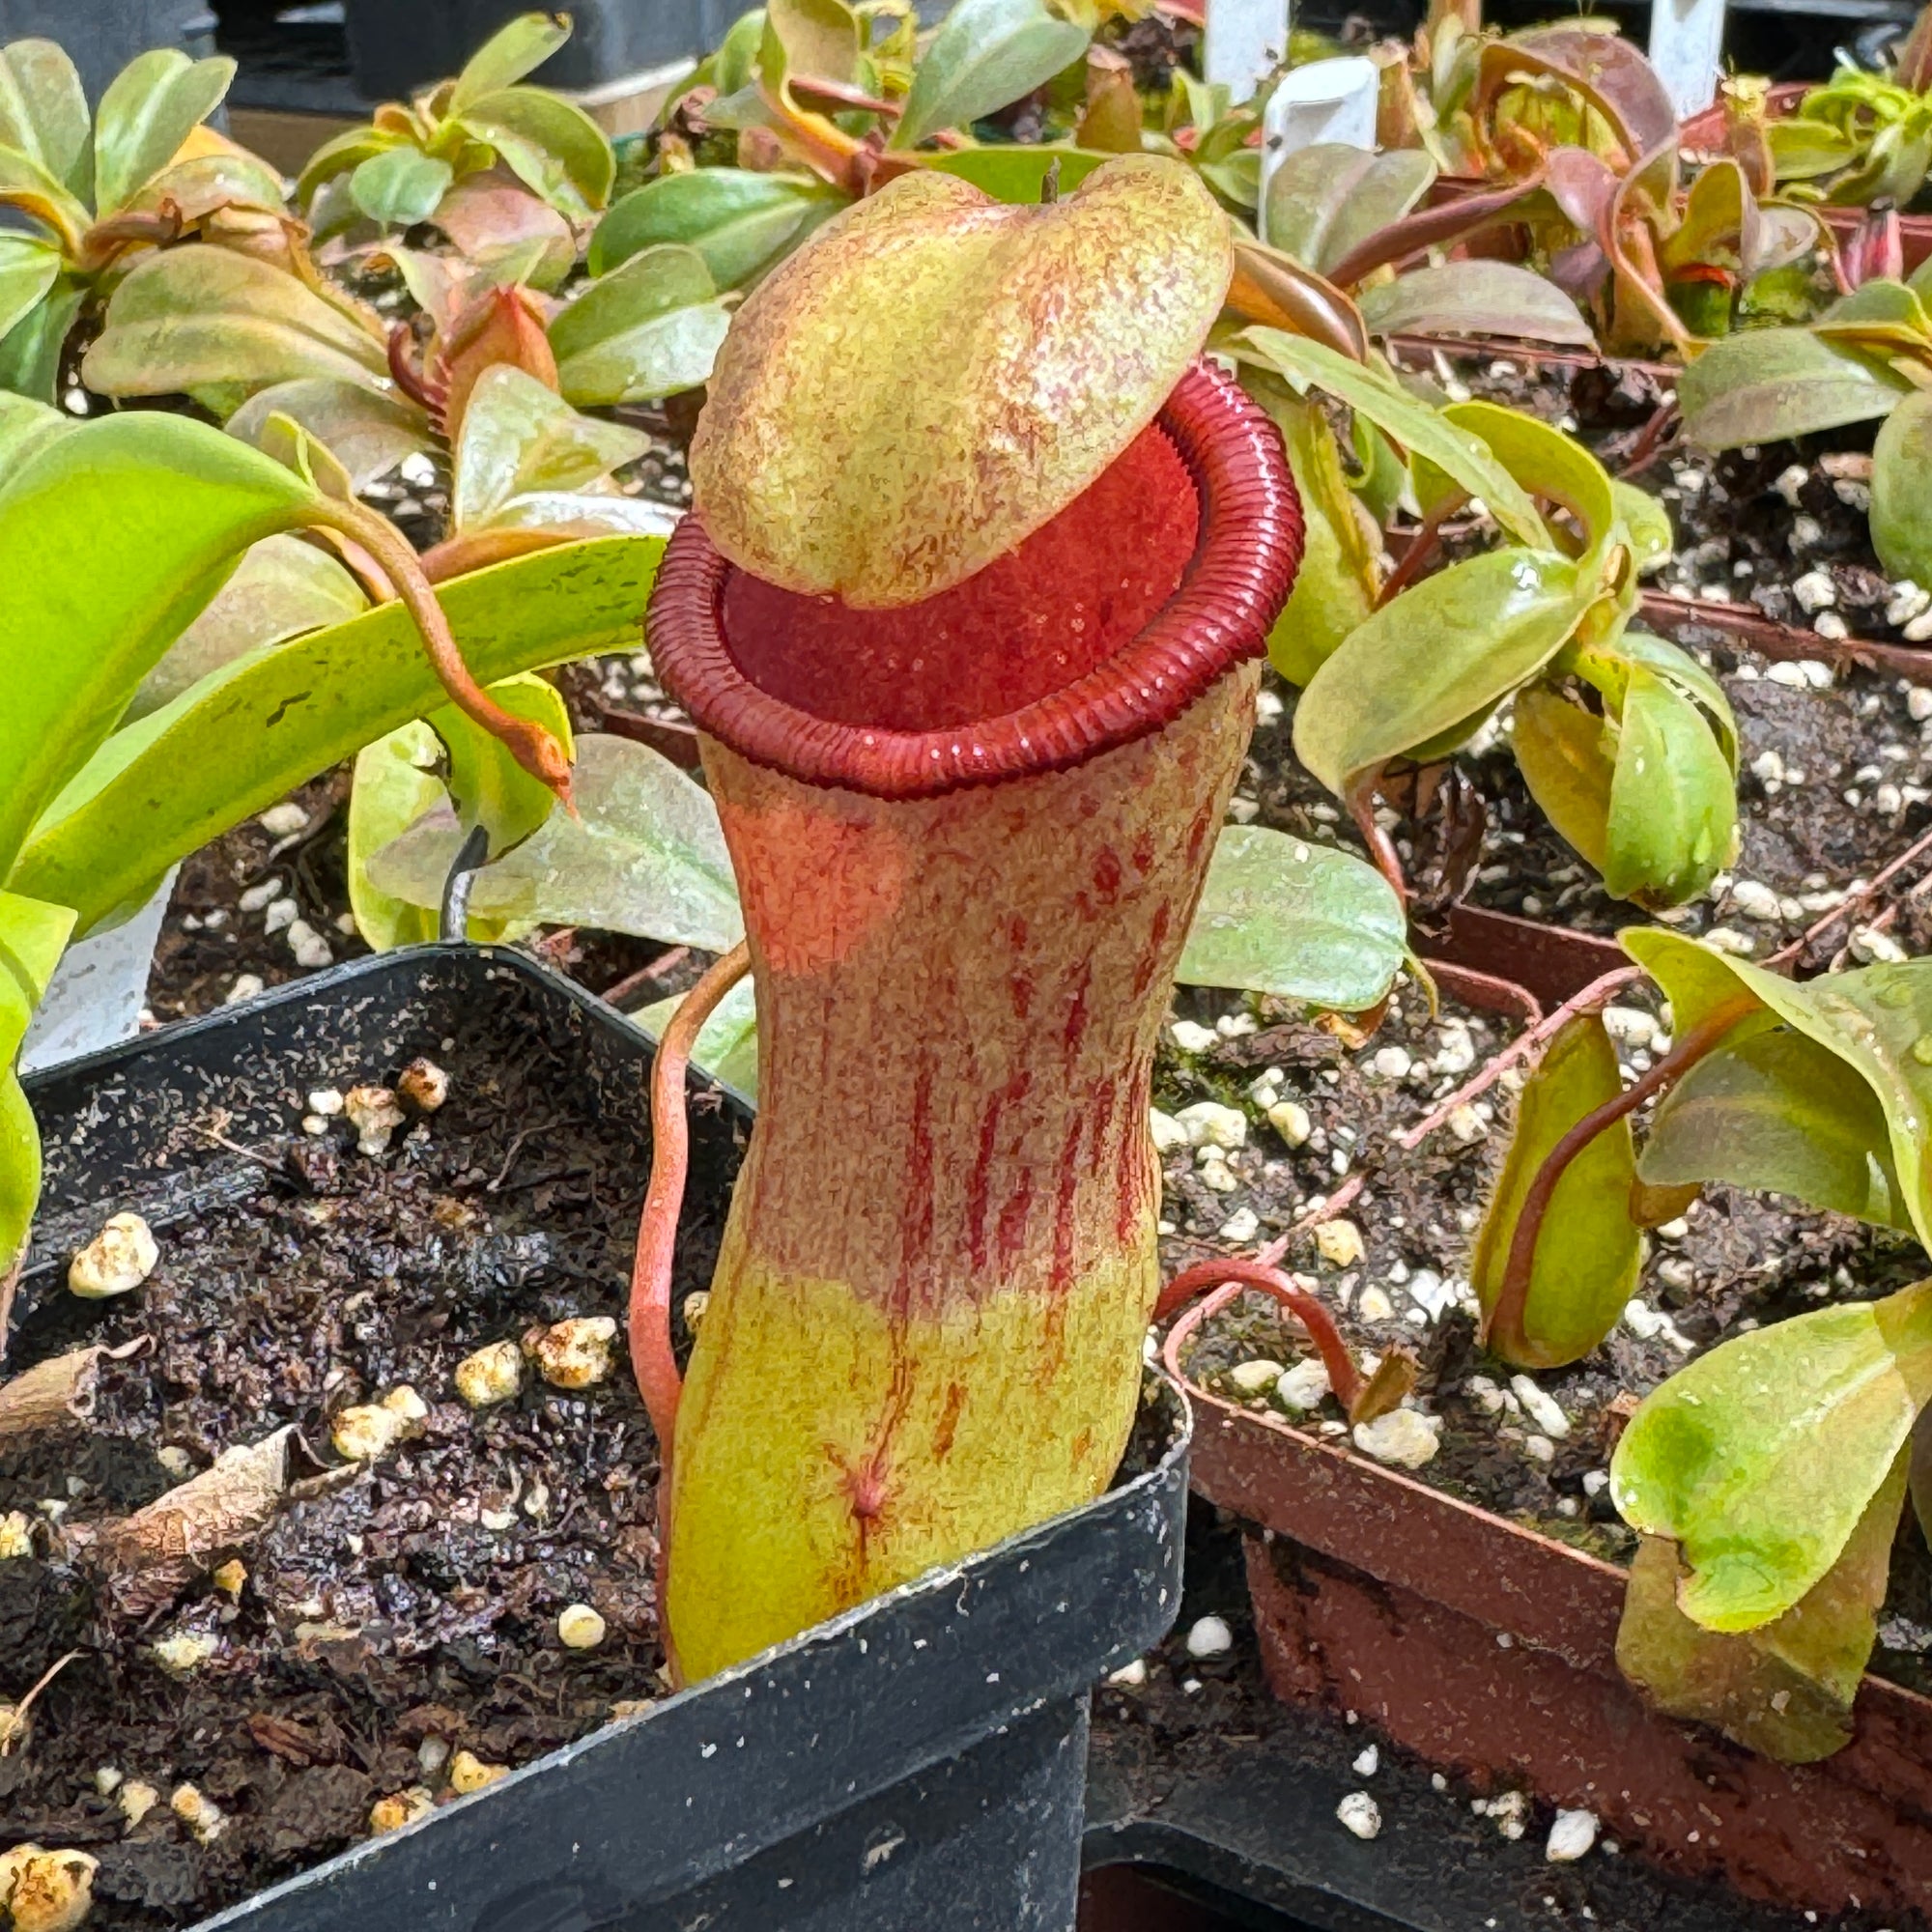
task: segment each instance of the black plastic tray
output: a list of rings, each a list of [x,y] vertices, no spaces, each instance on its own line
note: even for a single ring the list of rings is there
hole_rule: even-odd
[[[392,1836],[369,1842],[204,1923],[257,1932],[1066,1932],[1073,1922],[1085,1790],[1089,1685],[1163,1634],[1179,1607],[1188,1419],[1179,1395],[1151,1383],[1162,1452],[1094,1504],[927,1577],[547,1758]],[[187,1214],[234,1176],[198,1138],[160,1130],[217,1106],[228,1110],[227,1140],[286,1129],[292,1099],[317,1083],[431,1053],[456,1070],[466,1036],[509,1009],[554,1045],[575,1043],[603,1104],[643,1107],[651,1042],[605,1005],[510,951],[436,945],[352,963],[250,1003],[48,1071],[28,1082],[49,1150],[44,1215],[29,1270],[50,1268],[108,1199],[161,1225]],[[743,1111],[714,1094],[693,1113],[693,1198],[726,1187],[743,1138]]]

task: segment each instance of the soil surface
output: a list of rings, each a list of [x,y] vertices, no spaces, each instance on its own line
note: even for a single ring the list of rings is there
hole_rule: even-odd
[[[1560,1430],[1524,1404],[1510,1367],[1480,1349],[1468,1267],[1475,1234],[1513,1130],[1514,1068],[1409,1153],[1390,1139],[1465,1083],[1515,1029],[1446,1003],[1432,1021],[1418,988],[1402,988],[1375,1038],[1355,1049],[1316,1027],[1275,1024],[1183,1054],[1167,1036],[1155,1097],[1163,1109],[1208,1096],[1244,1111],[1248,1145],[1218,1159],[1178,1149],[1165,1159],[1169,1271],[1214,1253],[1244,1253],[1317,1208],[1346,1172],[1366,1176],[1366,1186],[1340,1213],[1360,1237],[1360,1258],[1332,1258],[1308,1231],[1295,1236],[1282,1264],[1313,1284],[1357,1355],[1378,1357],[1401,1345],[1419,1360],[1414,1406],[1440,1421],[1439,1448],[1414,1475],[1443,1492],[1614,1561],[1628,1561],[1635,1543],[1608,1497],[1606,1461],[1633,1403],[1720,1339],[1836,1300],[1877,1298],[1923,1276],[1924,1254],[1911,1237],[1719,1186],[1651,1238],[1629,1315],[1582,1362],[1530,1378],[1560,1411]],[[1269,1297],[1248,1291],[1198,1331],[1189,1372],[1225,1399],[1282,1415],[1346,1447],[1350,1432],[1332,1396],[1300,1412],[1270,1392],[1245,1393],[1230,1373],[1255,1360],[1292,1368],[1314,1350]],[[1872,1668],[1915,1689],[1932,1690],[1932,1562],[1908,1524]],[[1284,1096],[1304,1106],[1313,1131],[1304,1146],[1288,1155],[1249,1084],[1272,1066]],[[1634,997],[1611,1013],[1627,1076],[1646,1070],[1657,1048],[1651,1002]],[[1226,1001],[1189,995],[1197,1016],[1243,1026]],[[1203,1177],[1223,1175],[1236,1184],[1218,1192]]]
[[[267,1098],[285,1125],[235,1141],[226,1111],[188,1112],[166,1140],[202,1165],[194,1211],[159,1229],[160,1264],[138,1291],[97,1302],[69,1293],[59,1264],[28,1276],[7,1371],[91,1344],[126,1351],[100,1363],[98,1403],[86,1430],[0,1450],[0,1521],[23,1514],[32,1553],[0,1561],[0,1694],[15,1700],[67,1651],[74,1653],[35,1703],[27,1738],[0,1761],[0,1841],[83,1848],[99,1861],[90,1927],[108,1932],[184,1925],[369,1835],[376,1802],[418,1788],[432,1804],[450,1797],[465,1750],[487,1767],[523,1764],[662,1692],[654,1584],[656,1444],[625,1366],[620,1324],[648,1153],[639,1076],[587,1063],[571,1033],[529,1025],[521,988],[478,1005],[438,1056],[451,1083],[440,1111],[411,1114],[384,1152],[364,1153],[340,1115],[303,1129],[311,1094],[394,1080],[400,1068],[315,1054],[296,1085]],[[289,1488],[261,1533],[222,1542],[159,1586],[106,1553],[109,1528],[240,1444],[254,1444],[290,1426]],[[555,1387],[526,1360],[520,1394],[478,1411],[458,1399],[452,1375],[470,1351],[578,1316],[618,1320],[611,1372],[586,1388]],[[347,1461],[330,1440],[344,1411],[409,1386],[427,1407],[418,1434],[366,1462]],[[724,1208],[716,1193],[686,1205],[676,1296],[708,1281]],[[605,1618],[602,1643],[577,1650],[559,1640],[558,1613],[582,1603]],[[45,1236],[81,1239],[119,1200],[53,1217]],[[183,1817],[186,1786],[220,1814],[216,1830]],[[128,1794],[149,1785],[158,1801],[133,1823]],[[209,1653],[185,1667],[185,1638]]]

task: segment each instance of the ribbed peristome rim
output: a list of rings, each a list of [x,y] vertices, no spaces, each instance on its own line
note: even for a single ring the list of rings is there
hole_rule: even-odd
[[[936,796],[959,787],[1062,769],[1162,728],[1236,664],[1259,656],[1293,583],[1303,548],[1303,518],[1279,432],[1233,379],[1204,359],[1183,376],[1158,416],[1194,480],[1201,501],[1201,538],[1179,588],[1134,639],[1102,664],[1033,704],[967,725],[918,732],[828,721],[764,692],[736,666],[725,643],[721,602],[732,565],[711,541],[697,515],[686,516],[669,542],[651,597],[646,628],[652,662],[661,681],[704,732],[753,761],[805,781],[895,799]]]

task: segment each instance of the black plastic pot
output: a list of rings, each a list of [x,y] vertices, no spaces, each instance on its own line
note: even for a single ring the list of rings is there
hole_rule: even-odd
[[[205,1923],[255,1932],[1069,1932],[1078,1884],[1091,1684],[1160,1637],[1179,1609],[1187,1429],[1185,1406],[1166,1382],[1151,1382],[1139,1463],[1101,1500],[889,1596],[553,1755],[392,1836],[370,1842]],[[165,1229],[248,1178],[205,1136],[168,1130],[224,1109],[229,1148],[286,1130],[291,1103],[306,1087],[430,1054],[463,1079],[466,1042],[509,1012],[552,1048],[576,1057],[602,1105],[644,1108],[651,1042],[611,1009],[511,952],[438,945],[353,963],[259,1000],[57,1068],[27,1082],[48,1147],[46,1195],[29,1275],[57,1266],[111,1203]],[[694,1110],[690,1210],[715,1205],[735,1171],[745,1113],[716,1097]]]
[[[0,0],[0,44],[28,37],[51,39],[61,44],[78,68],[88,98],[94,101],[123,66],[149,48],[177,46],[198,58],[214,52],[215,18],[205,0]]]
[[[454,73],[505,22],[529,8],[520,0],[347,0],[346,20],[350,52],[357,89],[374,99],[397,99]],[[714,0],[571,0],[572,39],[531,77],[539,85],[567,90],[587,90],[698,56],[719,42],[742,9]]]

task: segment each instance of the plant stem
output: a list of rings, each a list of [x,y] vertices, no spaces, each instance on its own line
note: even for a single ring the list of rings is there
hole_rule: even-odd
[[[1327,1308],[1281,1268],[1252,1258],[1211,1258],[1186,1267],[1169,1282],[1158,1297],[1151,1319],[1155,1324],[1165,1321],[1201,1293],[1231,1281],[1265,1292],[1293,1314],[1312,1339],[1327,1370],[1331,1389],[1351,1414],[1364,1387],[1364,1379]]]
[[[353,501],[320,497],[304,519],[309,526],[335,531],[364,549],[384,572],[416,625],[432,666],[450,699],[463,714],[508,748],[520,766],[570,806],[570,766],[568,756],[552,733],[536,722],[512,715],[493,701],[469,670],[419,558],[403,534],[384,518]]]
[[[1572,1162],[1602,1133],[1625,1118],[1715,1049],[1737,1025],[1763,1008],[1753,996],[1744,995],[1719,1006],[1625,1091],[1583,1117],[1568,1130],[1546,1156],[1529,1185],[1517,1220],[1501,1288],[1481,1336],[1486,1343],[1495,1331],[1517,1333],[1526,1305],[1537,1243],[1552,1196]]]
[[[749,944],[743,941],[714,963],[686,995],[659,1041],[653,1069],[651,1103],[653,1145],[651,1172],[637,1242],[628,1311],[629,1344],[635,1378],[658,1439],[661,1464],[668,1470],[682,1382],[671,1347],[669,1324],[671,1265],[688,1165],[689,1138],[684,1079],[699,1031],[724,995],[750,969]]]

